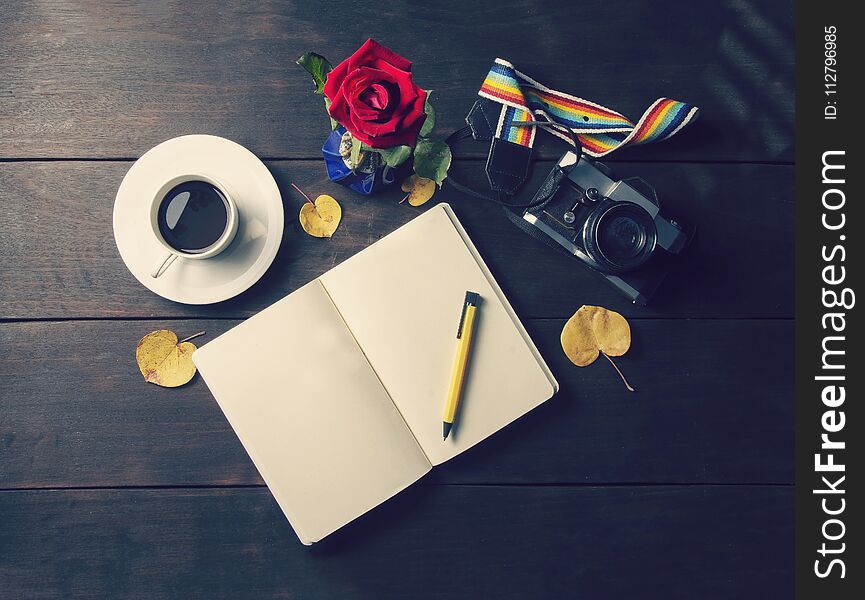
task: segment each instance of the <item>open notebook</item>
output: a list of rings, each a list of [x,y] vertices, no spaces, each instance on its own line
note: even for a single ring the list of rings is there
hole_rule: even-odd
[[[407,487],[435,466],[461,453],[551,397],[558,389],[557,383],[448,204],[439,204],[308,284],[195,351],[192,359],[303,544],[312,544]],[[456,344],[455,335],[466,290],[478,291],[482,300],[458,417],[450,437],[442,441],[442,416]]]

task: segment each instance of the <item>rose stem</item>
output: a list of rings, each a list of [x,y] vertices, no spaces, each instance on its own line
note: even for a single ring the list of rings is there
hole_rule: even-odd
[[[619,375],[624,383],[626,387],[631,393],[636,391],[629,383],[622,372],[612,359],[612,358],[605,353],[602,352],[603,356],[608,360]]]
[[[302,189],[298,187],[295,183],[291,182],[290,185],[299,193],[310,203],[315,207],[315,204],[311,199]]]
[[[180,344],[201,336],[206,334],[206,331],[203,331],[196,333],[178,342],[178,344]]]

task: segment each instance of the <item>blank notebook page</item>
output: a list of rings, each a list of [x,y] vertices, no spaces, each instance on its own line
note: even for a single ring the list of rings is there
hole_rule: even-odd
[[[447,205],[440,204],[323,275],[320,279],[432,464],[444,462],[480,441],[552,396],[556,385],[533,346],[503,302],[458,229]],[[466,290],[479,292],[482,299],[461,404],[453,431],[445,442],[442,438],[442,416],[456,348],[456,333]]]
[[[432,468],[328,296],[318,279],[195,351],[194,360],[226,416],[303,543],[317,541],[411,484]]]

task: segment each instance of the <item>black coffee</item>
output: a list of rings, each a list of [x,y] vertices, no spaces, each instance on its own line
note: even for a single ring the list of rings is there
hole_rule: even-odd
[[[180,251],[193,254],[205,252],[216,243],[226,230],[229,216],[229,204],[220,190],[208,182],[200,181],[188,181],[175,186],[165,195],[159,207],[157,216],[159,230],[164,240],[172,247]]]

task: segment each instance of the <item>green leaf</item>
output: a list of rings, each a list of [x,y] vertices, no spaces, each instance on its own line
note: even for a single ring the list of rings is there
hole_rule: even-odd
[[[339,127],[339,123],[334,119],[330,115],[330,108],[332,103],[330,99],[325,95],[324,100],[325,106],[328,113],[329,118],[332,131],[337,129]]]
[[[414,155],[414,170],[419,176],[434,180],[441,187],[442,182],[447,176],[447,172],[451,164],[452,156],[449,146],[443,142],[430,140],[425,138],[420,138],[417,143]]]
[[[297,59],[296,63],[310,73],[316,86],[315,93],[322,94],[327,75],[332,70],[332,66],[327,59],[320,55],[312,52],[307,52]]]
[[[352,136],[351,138],[352,142],[350,157],[349,158],[351,165],[352,170],[355,171],[359,166],[360,157],[360,153],[362,149],[362,142],[356,139]]]
[[[327,75],[333,68],[327,59],[322,56],[308,51],[295,62],[312,75],[313,80],[316,87],[315,93],[319,94],[323,94],[323,88],[326,81]],[[329,117],[332,131],[336,129],[340,124],[330,116],[330,112],[331,100],[325,96],[324,99],[325,106]]]
[[[428,137],[434,128],[436,123],[436,111],[430,103],[430,97],[432,92],[430,89],[427,93],[424,107],[424,111],[426,115],[426,118],[420,130],[419,135],[421,137]]]
[[[409,146],[402,145],[390,148],[382,149],[373,149],[373,151],[379,153],[386,164],[391,167],[396,167],[402,164],[411,156],[412,150]]]

